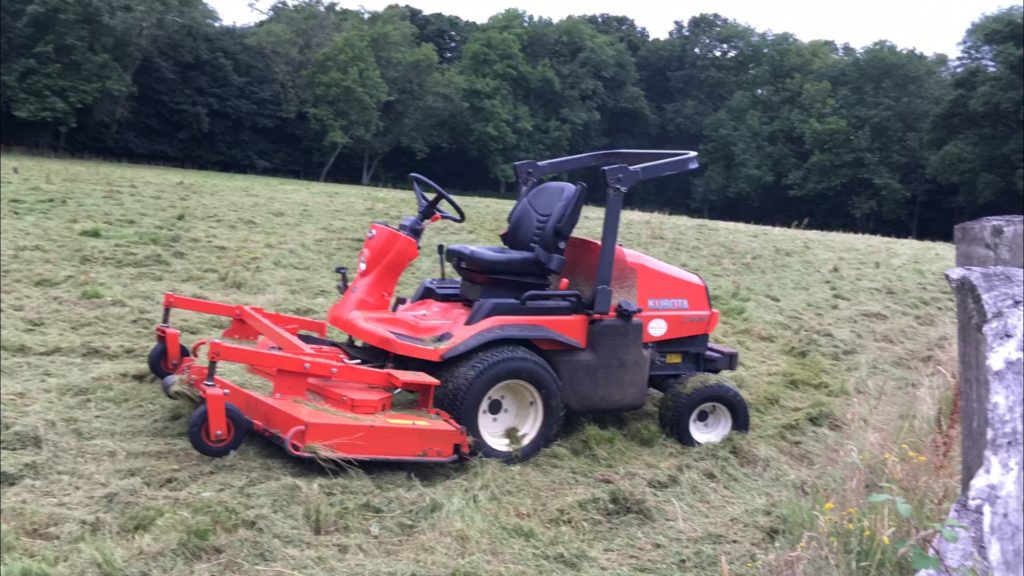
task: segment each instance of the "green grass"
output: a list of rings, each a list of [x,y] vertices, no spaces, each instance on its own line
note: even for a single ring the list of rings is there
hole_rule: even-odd
[[[688,450],[657,432],[657,392],[642,411],[568,423],[565,434],[535,460],[514,467],[483,460],[444,466],[379,465],[327,468],[288,459],[279,447],[253,438],[231,457],[215,460],[196,454],[185,437],[189,407],[165,399],[144,365],[164,291],[257,305],[273,310],[321,317],[335,297],[333,266],[353,263],[370,220],[394,221],[414,209],[412,192],[108,163],[4,155],[0,164],[2,239],[0,254],[2,391],[0,395],[3,575],[52,574],[718,574],[725,564],[730,574],[887,574],[909,570],[878,534],[848,539],[821,506],[858,507],[875,529],[897,535],[902,528],[862,503],[881,481],[910,494],[922,517],[938,518],[955,490],[955,456],[936,453],[935,415],[947,402],[954,357],[954,305],[941,273],[954,261],[951,245],[725,223],[630,211],[623,215],[621,243],[704,275],[723,317],[715,339],[741,350],[741,368],[731,376],[752,405],[752,432],[716,446]],[[495,243],[510,203],[495,199],[460,198],[470,219],[463,225],[435,223],[424,237],[424,257],[409,269],[400,290],[408,295],[418,279],[436,273],[435,242]],[[220,332],[220,320],[179,313],[175,318],[190,342]],[[602,212],[587,207],[576,234],[598,238]],[[929,458],[923,463],[896,447],[902,443]]]

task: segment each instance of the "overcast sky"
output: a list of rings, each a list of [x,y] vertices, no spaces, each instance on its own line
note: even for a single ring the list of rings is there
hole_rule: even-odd
[[[531,14],[556,19],[575,14],[609,13],[628,16],[647,29],[652,37],[665,37],[675,22],[703,12],[716,12],[764,31],[791,32],[803,40],[828,39],[861,47],[879,39],[890,40],[902,48],[915,48],[925,53],[939,52],[954,56],[959,52],[957,45],[969,25],[983,14],[1019,3],[1011,0],[690,0],[674,3],[668,0],[406,0],[397,3],[412,5],[429,13],[441,12],[480,22],[509,7],[521,9]],[[255,22],[263,16],[249,8],[249,3],[265,9],[273,0],[207,0],[219,13],[224,23],[241,25]],[[392,0],[343,0],[337,3],[344,7],[377,10],[396,2]]]

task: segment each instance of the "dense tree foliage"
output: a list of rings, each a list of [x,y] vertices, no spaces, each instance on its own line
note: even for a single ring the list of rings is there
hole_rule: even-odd
[[[981,18],[966,32],[959,57],[929,56],[882,41],[860,48],[760,31],[712,13],[677,22],[667,38],[654,40],[630,18],[602,13],[551,21],[510,9],[481,24],[396,4],[378,12],[348,10],[322,0],[279,1],[256,26],[225,27],[201,0],[3,0],[0,33],[3,143],[199,167],[348,181],[397,183],[410,169],[428,173],[458,191],[504,190],[512,178],[511,162],[613,147],[699,149],[704,166],[694,178],[649,183],[630,196],[632,206],[753,222],[927,237],[948,237],[953,223],[986,214],[1021,212],[1024,201],[1024,12],[1019,5]]]
[[[929,160],[929,175],[945,186],[958,220],[989,213],[1019,212],[1024,192],[1024,61],[1024,31],[1022,27],[1022,7],[1018,6],[981,20],[969,29],[963,43],[963,54],[952,76],[951,94],[942,104],[934,118],[932,133],[933,146],[939,150]]]

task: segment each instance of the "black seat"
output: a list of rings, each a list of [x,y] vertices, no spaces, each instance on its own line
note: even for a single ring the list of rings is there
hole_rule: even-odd
[[[504,246],[484,246],[452,245],[447,248],[446,257],[466,284],[506,286],[512,290],[493,291],[495,295],[509,296],[509,292],[548,288],[548,275],[560,273],[565,264],[564,251],[568,240],[578,220],[585,198],[585,185],[560,182],[547,182],[535,187],[518,200],[508,217],[509,227],[501,236]],[[489,297],[471,288],[468,294],[478,297]]]

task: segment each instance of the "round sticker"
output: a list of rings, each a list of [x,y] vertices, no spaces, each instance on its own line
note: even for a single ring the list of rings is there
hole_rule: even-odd
[[[663,319],[657,318],[652,320],[648,323],[647,330],[650,335],[654,337],[659,337],[663,335],[667,332],[667,322]]]

